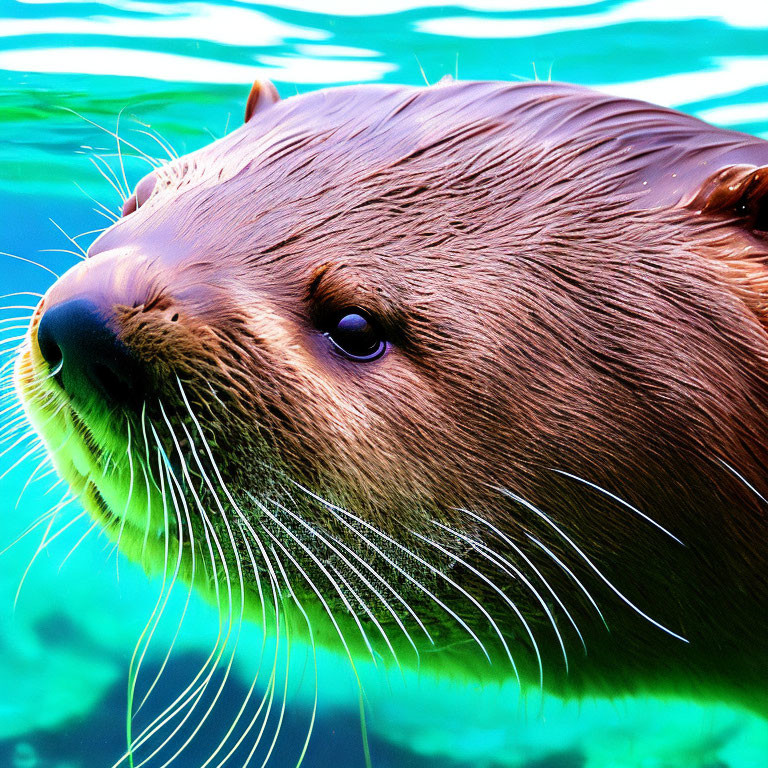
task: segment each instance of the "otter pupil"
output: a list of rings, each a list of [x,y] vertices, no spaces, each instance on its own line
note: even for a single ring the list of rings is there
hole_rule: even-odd
[[[352,311],[340,316],[331,330],[325,334],[337,352],[350,359],[358,361],[368,361],[376,359],[382,355],[386,348],[386,343],[383,339],[379,330],[363,315],[356,311]]]

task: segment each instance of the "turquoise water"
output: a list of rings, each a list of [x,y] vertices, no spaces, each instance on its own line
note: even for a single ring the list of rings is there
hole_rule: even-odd
[[[586,3],[575,0],[474,0],[448,5],[430,1],[292,0],[281,3],[110,0],[106,2],[0,2],[0,251],[38,261],[57,274],[74,262],[73,245],[51,220],[72,237],[105,226],[101,205],[116,211],[119,201],[112,184],[122,179],[111,132],[119,126],[121,137],[152,155],[163,156],[166,141],[179,153],[195,149],[240,123],[250,82],[259,75],[273,79],[283,97],[320,87],[355,82],[434,82],[447,73],[463,79],[553,79],[570,81],[683,109],[717,124],[768,137],[768,3],[710,0],[648,0]],[[162,587],[119,557],[72,503],[59,513],[53,533],[74,522],[35,558],[16,601],[18,585],[38,546],[40,528],[0,557],[0,766],[110,767],[125,747],[126,679],[134,647]],[[363,669],[368,742],[373,766],[491,766],[760,768],[768,763],[768,724],[751,715],[711,703],[645,699],[573,702],[547,700],[533,711],[522,708],[513,689],[464,686]],[[357,688],[344,662],[322,657],[319,668],[321,700],[305,765],[365,765]],[[27,485],[41,458],[7,429],[11,413],[4,414],[0,520],[0,550],[60,499],[65,490],[42,467]],[[189,683],[214,644],[217,624],[213,611],[193,598],[164,674],[137,720],[146,723]],[[220,702],[176,765],[198,768],[226,733],[251,685],[259,636],[246,627]],[[292,660],[288,710],[272,756],[274,765],[295,765],[310,722],[314,689],[305,657]],[[182,588],[171,599],[145,656],[141,681],[149,688],[173,639],[187,596]],[[44,291],[54,278],[47,270],[3,256],[0,294]],[[31,297],[23,295],[0,300],[0,351],[12,350]],[[131,186],[147,170],[129,148],[124,171]],[[116,170],[111,182],[97,170],[106,163]],[[161,767],[174,749],[147,763]],[[247,751],[234,754],[231,765],[243,765]],[[210,687],[217,688],[230,651]],[[94,235],[76,238],[84,248]],[[251,764],[261,765],[264,748]]]

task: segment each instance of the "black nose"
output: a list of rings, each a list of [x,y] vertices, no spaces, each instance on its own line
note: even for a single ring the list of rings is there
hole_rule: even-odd
[[[101,399],[109,405],[125,403],[136,398],[140,378],[136,360],[110,326],[109,317],[93,303],[84,299],[72,299],[45,310],[38,327],[38,342],[42,355],[49,367],[53,376],[71,397],[81,403]]]

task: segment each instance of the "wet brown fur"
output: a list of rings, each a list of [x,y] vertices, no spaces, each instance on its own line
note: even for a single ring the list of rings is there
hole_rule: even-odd
[[[97,240],[86,263],[52,289],[48,303],[85,292],[116,308],[122,339],[144,361],[153,389],[172,403],[179,375],[204,419],[224,474],[237,489],[263,488],[262,445],[299,481],[429,556],[436,552],[409,532],[438,537],[434,518],[515,559],[509,547],[461,509],[486,518],[535,559],[585,634],[588,656],[574,652],[566,679],[554,636],[539,606],[514,579],[492,572],[531,620],[544,654],[546,683],[555,690],[699,692],[765,708],[767,653],[766,523],[768,406],[768,338],[765,325],[768,247],[761,231],[762,181],[748,187],[749,215],[732,194],[709,206],[722,166],[768,163],[766,142],[711,128],[679,114],[567,86],[538,84],[458,83],[430,89],[372,85],[323,91],[278,102],[254,99],[246,126],[160,171],[150,199]],[[328,317],[347,307],[363,308],[379,322],[392,348],[377,362],[357,364],[334,355],[321,331]],[[534,679],[529,642],[500,596],[468,569],[454,564],[448,572],[474,593],[524,650],[522,668]],[[517,494],[546,513],[632,602],[689,643],[670,637],[616,598],[548,524],[498,489]],[[609,634],[572,580],[531,545],[530,535],[544,542],[578,574],[605,612]],[[621,504],[555,470],[576,474],[632,503],[681,540],[683,546]],[[455,541],[456,553],[490,574],[489,563]],[[334,529],[334,521],[318,507],[313,524]],[[472,626],[494,642],[481,617]]]

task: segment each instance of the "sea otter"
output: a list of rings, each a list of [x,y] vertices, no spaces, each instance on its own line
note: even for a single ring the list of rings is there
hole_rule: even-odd
[[[280,100],[271,84],[254,84],[243,125],[222,139],[149,173],[124,205],[123,215],[41,299],[16,367],[17,388],[60,473],[126,553],[154,571],[178,557],[179,576],[272,627],[284,619],[299,634],[348,654],[484,680],[516,678],[525,690],[542,688],[565,696],[643,692],[716,698],[768,710],[768,572],[766,539],[768,499],[768,143],[659,107],[555,83],[450,82],[434,87],[368,85],[327,89]]]

